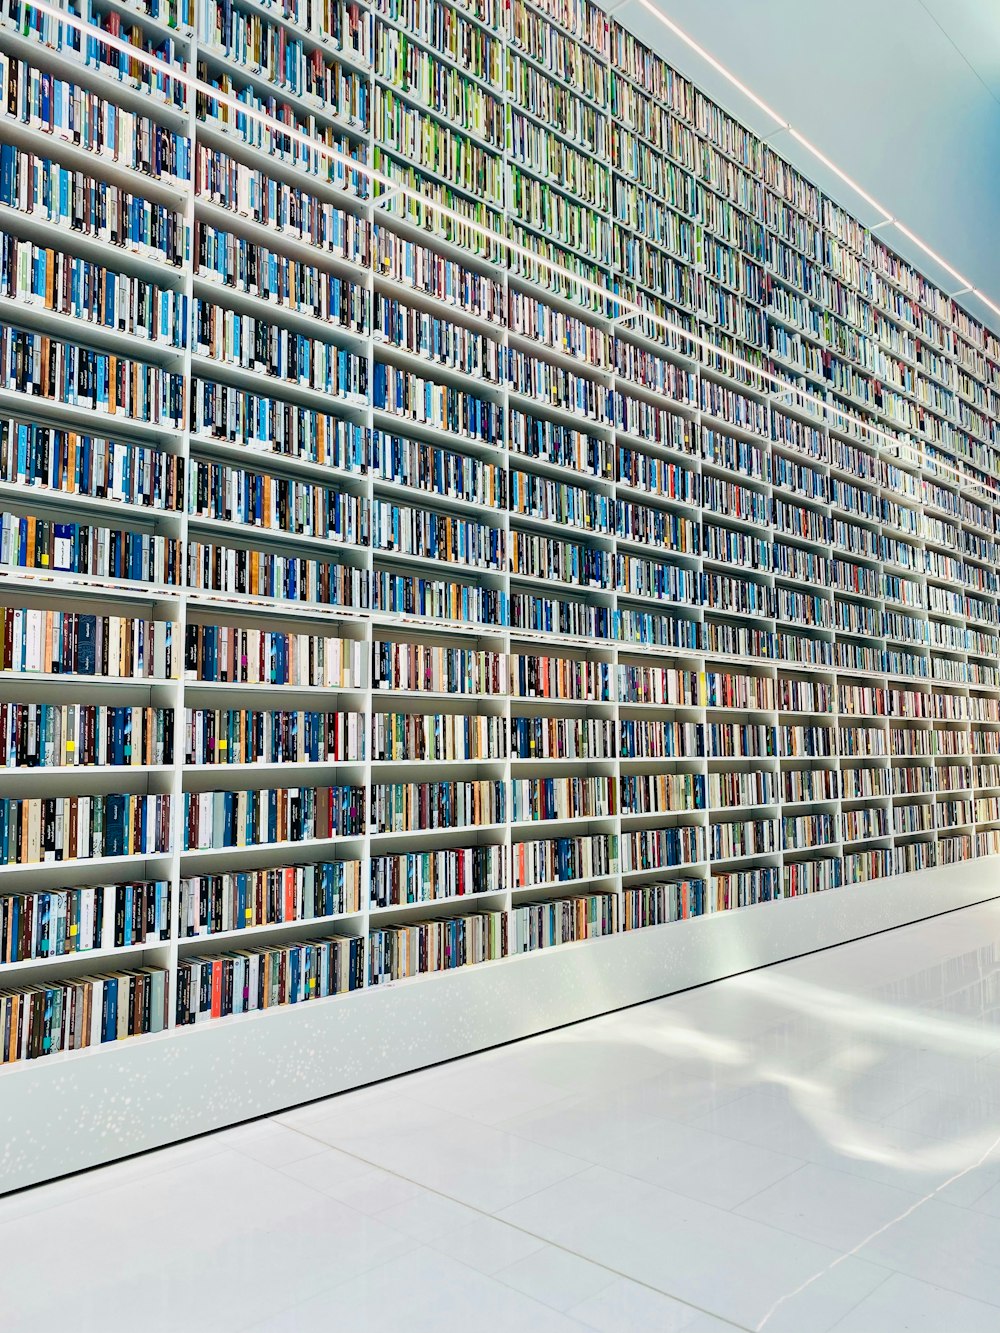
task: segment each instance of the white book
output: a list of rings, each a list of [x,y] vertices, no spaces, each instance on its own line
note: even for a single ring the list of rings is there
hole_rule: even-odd
[[[44,641],[44,621],[38,614],[15,612],[15,632],[18,627],[18,616],[21,616],[21,632],[26,639],[25,648],[26,671],[39,672],[43,670]]]
[[[104,982],[100,979],[96,978],[88,982],[91,993],[91,1021],[89,1045],[96,1046],[101,1043],[102,1031]]]
[[[27,837],[27,863],[35,863],[41,860],[41,827],[42,815],[40,799],[32,799],[28,802]]]
[[[152,641],[153,657],[153,675],[158,678],[166,678],[168,673],[167,666],[167,626],[162,622],[149,622],[147,628],[147,654],[150,641]]]
[[[224,847],[225,819],[225,792],[220,791],[210,794],[213,802],[212,816],[212,846],[218,848]]]
[[[116,901],[116,894],[112,885],[104,886],[103,896],[101,938],[101,948],[107,948],[114,947],[115,936],[114,932]]]
[[[91,797],[82,795],[78,800],[77,821],[77,859],[85,859],[90,857],[92,853],[91,822]]]

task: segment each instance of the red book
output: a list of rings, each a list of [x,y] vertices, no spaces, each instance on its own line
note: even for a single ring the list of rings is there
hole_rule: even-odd
[[[295,919],[295,870],[292,866],[284,868],[284,909],[283,921],[290,921]]]
[[[213,1018],[221,1017],[221,1011],[223,980],[223,962],[220,958],[212,962],[211,985],[211,1014]]]

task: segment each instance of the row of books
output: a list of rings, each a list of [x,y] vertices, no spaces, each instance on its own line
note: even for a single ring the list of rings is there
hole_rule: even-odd
[[[376,221],[371,228],[371,265],[377,278],[382,277],[433,297],[447,305],[495,324],[504,324],[504,284],[493,272],[483,273],[467,267],[429,247],[395,233]]]
[[[113,947],[126,948],[170,937],[170,894],[168,881],[143,882],[10,896],[0,901],[0,955],[7,963]],[[361,875],[359,862],[328,862],[319,864],[187,879],[181,882],[181,936],[204,935],[359,911]],[[372,863],[372,905],[383,907],[428,901],[504,887],[503,848],[488,846],[377,858]],[[614,836],[515,845],[515,864],[519,885],[579,879],[615,873]],[[776,850],[774,820],[711,825],[711,850],[714,858]],[[837,841],[835,824],[829,813],[781,820],[781,846],[805,849]],[[844,841],[854,842],[888,837],[889,831],[885,809],[846,810],[841,817]],[[933,805],[894,807],[895,833],[917,834],[935,831]],[[835,861],[785,863],[785,880],[795,879],[798,893],[820,873],[828,879]],[[940,803],[937,827],[948,828],[973,822],[970,802]],[[1000,821],[1000,797],[976,802],[976,822]],[[662,897],[664,886],[645,886],[625,892],[642,895],[648,906],[650,891]],[[561,873],[551,874],[550,856],[556,855]],[[720,879],[753,879],[753,871]]]
[[[702,916],[706,909],[706,885],[705,880],[695,877],[623,888],[620,919],[622,930],[631,930]]]
[[[178,585],[183,567],[181,542],[175,538],[77,523],[67,523],[5,511],[0,514],[0,564],[9,568],[44,569],[53,572],[69,572],[158,584]]]
[[[6,964],[73,955],[111,947],[126,948],[169,938],[171,931],[171,893],[169,881],[142,881],[0,896],[0,962]]]
[[[510,474],[510,511],[512,515],[521,515],[533,519],[541,519],[564,526],[579,527],[598,533],[611,534],[617,513],[622,535],[635,535],[635,523],[624,529],[624,516],[636,507],[620,501],[616,503],[608,496],[531,473],[512,470]],[[660,511],[654,511],[659,518],[667,517]]]
[[[408,30],[421,42],[461,63],[460,57],[468,56],[476,76],[489,83],[489,63],[480,52],[496,49],[491,35],[501,28],[503,21],[502,7],[494,0],[482,0],[469,13],[436,4],[428,4],[421,0],[381,0],[376,10],[380,16]]]
[[[844,600],[833,601],[792,590],[619,554],[613,558],[600,549],[515,530],[510,542],[512,573],[612,591],[611,568],[618,591],[643,598],[705,607],[717,613],[768,618],[870,637],[935,645],[988,654],[1000,643],[998,635]],[[6,565],[170,584],[178,583],[182,546],[178,539],[6,512],[2,517],[0,560]],[[217,465],[196,465],[200,491],[207,496],[201,514],[245,526],[253,518],[278,532],[280,515],[296,512],[286,527],[303,535],[363,542],[367,510],[360,498],[303,483],[283,481]],[[365,605],[369,588],[362,570],[325,562],[191,540],[187,545],[186,571],[189,586],[288,599]],[[502,530],[455,517],[377,501],[371,513],[376,547],[460,564],[467,562],[500,570],[504,563]],[[371,590],[372,603],[386,610],[411,610],[439,599],[418,580],[403,586],[377,572]],[[948,615],[974,614],[990,625],[1000,624],[1000,613],[993,604],[965,596],[961,609],[944,607]],[[624,637],[621,621],[601,615],[593,619],[600,637],[607,637],[614,622],[617,637]],[[551,631],[550,618],[538,626],[526,604],[519,604],[518,622]],[[727,649],[717,631],[719,649],[778,657],[777,650]],[[831,661],[828,643],[825,650],[815,649],[817,663]],[[639,634],[638,641],[671,642],[667,637]],[[697,632],[690,629],[690,647],[698,648]]]
[[[304,262],[196,219],[194,238],[198,274],[243,294],[342,329],[364,333],[369,327],[369,298],[364,287],[316,265]]]
[[[119,184],[95,177],[79,168],[69,167],[14,143],[0,143],[0,203],[49,225],[70,229],[97,242],[180,269],[188,254],[188,230],[182,211],[128,190]]]
[[[774,803],[776,798],[776,774],[766,770],[733,770],[724,772],[712,771],[707,776],[708,799],[713,809],[732,807],[747,807],[768,805]],[[786,778],[803,770],[784,770],[781,778]],[[811,770],[804,770],[806,774],[811,775]]]
[[[828,812],[821,812],[813,815],[783,816],[781,822],[781,848],[803,850],[838,842],[838,828],[835,816]],[[845,820],[841,826],[845,840],[850,837],[849,821]]]
[[[611,336],[603,329],[544,301],[516,286],[511,286],[500,308],[502,321],[510,334],[553,348],[564,356],[572,357],[595,369],[608,369],[612,365]]]
[[[394,89],[377,87],[373,108],[372,128],[378,142],[413,166],[427,170],[469,194],[493,204],[501,204],[504,194],[504,180],[502,159],[499,153],[483,147],[478,141],[455,130],[452,125],[431,118],[399,96]]]
[[[506,719],[497,715],[429,714],[407,712],[403,713],[375,713],[372,717],[372,760],[401,762],[424,761],[504,761],[508,755]]]
[[[627,873],[700,863],[706,860],[706,830],[698,825],[681,825],[663,829],[638,829],[621,835],[622,871]]]
[[[709,827],[708,849],[712,860],[732,860],[776,851],[778,846],[778,825],[776,819],[756,819],[752,820],[736,820],[711,823]]]
[[[490,961],[505,957],[508,952],[508,914],[500,911],[468,914],[406,925],[388,926],[369,934],[369,984],[374,986],[431,972],[449,970],[465,965]]]
[[[501,528],[455,515],[405,506],[386,501],[374,500],[371,510],[371,541],[374,548],[443,562],[499,570],[505,569],[507,560],[505,534]],[[517,548],[516,538],[512,543],[512,551]]]
[[[368,687],[367,648],[361,641],[344,639],[335,636],[267,630],[238,625],[189,623],[185,629],[184,676],[191,681],[299,686],[329,688],[364,689]]]
[[[372,334],[377,341],[403,348],[436,365],[475,377],[488,383],[498,384],[505,379],[503,348],[497,339],[487,337],[467,326],[439,318],[425,309],[409,307],[395,298],[375,293]]]
[[[705,755],[705,734],[700,724],[692,722],[652,721],[640,718],[622,717],[618,723],[620,757],[638,759],[699,757]]]
[[[374,689],[391,689],[408,693],[415,691],[461,695],[504,694],[507,688],[507,667],[505,654],[488,650],[480,651],[449,646],[407,642],[378,641],[375,646],[372,663],[372,684]]]
[[[139,278],[5,232],[0,232],[0,295],[30,310],[36,308],[65,315],[136,338],[182,349],[187,343],[188,309],[186,293],[158,287]]]
[[[567,943],[604,937],[619,932],[619,902],[617,893],[595,893],[590,895],[522,904],[512,909],[508,915],[508,951],[514,955]]]
[[[271,85],[314,103],[350,124],[367,129],[369,117],[369,84],[365,75],[327,55],[324,47],[300,40],[284,24],[270,20],[258,11],[246,11],[233,7],[202,7],[199,16],[198,38],[206,50],[223,52],[231,63],[245,68]]]
[[[185,135],[174,132],[150,116],[140,115],[80,84],[50,74],[25,61],[0,50],[0,100],[9,115],[31,129],[44,131],[58,140],[75,145],[96,157],[115,161],[153,179],[184,185],[191,176],[190,141]]]
[[[389,569],[375,570],[372,586],[372,609],[382,611],[454,622],[474,623],[493,628],[511,623],[510,602],[506,593],[499,589],[440,579],[425,579],[416,575],[393,574]]]
[[[508,913],[483,913],[373,931],[370,936],[369,985],[566,943],[692,916],[824,889],[940,861],[945,864],[972,854],[971,838],[961,835],[939,841],[936,857],[931,843],[791,863],[713,875],[709,894],[702,880],[685,880],[626,888],[619,913],[618,894],[601,894],[523,905]],[[185,1024],[352,990],[364,986],[364,941],[357,937],[335,937],[234,952],[218,957],[182,958],[178,968],[176,1023]],[[166,1025],[167,973],[161,968],[97,978],[84,978],[2,994],[5,1063],[161,1029]]]
[[[361,910],[362,865],[360,861],[322,861],[314,863],[187,877],[180,879],[179,926],[181,939],[348,914]]]
[[[205,850],[233,847],[247,847],[280,842],[296,842],[363,835],[366,827],[365,817],[367,792],[364,787],[342,786],[323,786],[226,791],[185,792],[183,796],[183,850]]]
[[[290,710],[224,709],[186,708],[184,715],[185,765],[328,762],[364,761],[367,718],[358,712],[321,712],[317,710]]]
[[[373,476],[395,484],[427,492],[433,495],[480,504],[491,510],[504,510],[508,503],[507,471],[500,464],[439,447],[421,439],[411,439],[377,430],[372,432],[370,459]]]
[[[684,772],[666,774],[644,773],[623,774],[618,781],[620,806],[623,817],[634,814],[669,813],[706,808],[706,783],[704,774]]]
[[[475,893],[505,891],[507,884],[505,847],[488,844],[466,848],[450,848],[371,858],[370,900],[372,908],[386,908],[460,897]]]
[[[625,611],[617,621],[607,606],[589,604],[575,598],[560,598],[522,593],[513,593],[510,598],[509,622],[513,628],[579,638],[606,639],[611,632],[613,624],[617,623],[622,636],[628,638],[631,633],[629,614]],[[654,641],[647,634],[647,641]]]
[[[197,61],[198,80],[224,95],[220,98],[199,90],[195,97],[195,114],[200,121],[211,122],[213,128],[313,176],[320,176],[336,187],[359,196],[367,193],[367,180],[341,165],[341,157],[319,156],[314,149],[321,145],[349,159],[357,139],[341,129],[315,105],[274,91],[262,92],[256,83],[237,67],[231,67],[211,53],[206,53],[207,58]],[[296,132],[292,137],[273,128],[275,121]],[[256,113],[250,116],[234,107],[239,103]]]
[[[330,396],[360,401],[368,395],[368,359],[315,335],[310,336],[212,302],[195,299],[193,315],[193,350],[217,363],[249,370]]]
[[[701,527],[690,518],[664,510],[620,500],[615,500],[614,511],[616,521],[615,532],[619,538],[650,548],[658,548],[688,555],[699,555],[702,545]]]
[[[187,510],[190,515],[260,530],[311,537],[354,546],[367,546],[372,538],[369,523],[377,520],[380,505],[370,506],[364,497],[320,484],[195,458],[191,465]]]
[[[131,766],[168,765],[173,762],[174,711],[167,708],[86,704],[0,702],[0,760],[5,768],[78,767],[92,765]]]
[[[555,839],[515,842],[512,849],[513,885],[517,890],[546,884],[615,876],[620,868],[618,834],[598,834],[589,836],[562,837]]]
[[[892,812],[892,832],[896,835],[913,835],[923,833],[933,833],[935,826],[935,814],[933,805],[902,805],[894,806]],[[984,812],[982,823],[989,823],[991,816],[988,812]]]
[[[154,855],[171,850],[171,796],[167,794],[144,795],[128,792],[68,796],[0,798],[0,865],[19,865],[133,855]]]
[[[195,437],[240,445],[312,463],[359,471],[363,469],[366,443],[365,429],[354,422],[295,403],[201,377],[194,379],[192,394],[191,429]]]
[[[371,822],[375,832],[395,832],[466,827],[472,825],[490,825],[504,823],[506,816],[506,790],[504,782],[488,780],[410,783],[373,783],[371,790]],[[362,791],[361,810],[364,805]]]
[[[168,1023],[168,973],[162,968],[147,968],[97,977],[84,976],[23,989],[0,991],[0,1063],[10,1063],[89,1047],[134,1036],[162,1031]]]
[[[153,56],[167,66],[175,64],[182,70],[185,64],[180,46],[173,37],[163,37],[158,40],[137,23],[130,24],[118,11],[96,12],[89,16],[89,24],[81,30],[40,12],[32,6],[15,0],[9,7],[9,21],[13,21],[23,35],[30,34],[38,40],[115,78],[126,86],[161,102],[183,105],[183,88],[163,70],[138,61],[128,51],[128,47]],[[105,34],[126,43],[126,50],[119,50],[96,34]]]
[[[592,718],[570,719],[539,715],[511,716],[511,757],[522,759],[602,759],[614,757],[616,753],[614,721],[607,719]]]
[[[580,200],[602,213],[607,213],[611,202],[611,184],[608,166],[586,150],[581,151],[566,143],[564,139],[553,134],[534,119],[535,108],[530,108],[531,114],[525,115],[511,103],[506,125],[506,147],[508,159],[523,165],[533,174],[543,177],[564,191],[574,200]]]
[[[198,142],[195,156],[194,187],[198,196],[215,205],[254,221],[261,226],[302,242],[318,252],[326,252],[337,258],[365,267],[370,263],[371,227],[365,218],[338,207],[326,197],[321,198],[260,168],[252,166],[204,142]]]
[[[160,425],[182,430],[185,422],[185,390],[183,377],[160,367],[4,324],[0,326],[0,387],[59,404],[152,425]]]
[[[131,680],[168,678],[173,675],[173,626],[172,622],[115,615],[100,615],[36,608],[4,607],[1,612],[0,670],[23,674],[47,673],[88,677],[107,676]]]
[[[507,439],[510,450],[525,456],[604,479],[613,478],[614,454],[610,441],[590,435],[560,423],[537,418],[512,407],[507,415]]]
[[[616,778],[608,777],[583,777],[514,779],[511,783],[511,819],[517,822],[540,820],[563,820],[583,818],[606,818],[618,814],[618,794]]]
[[[6,418],[0,421],[0,480],[13,484],[36,487],[65,495],[75,494],[171,511],[183,510],[185,493],[185,460],[179,455],[143,445],[81,434],[47,426]]]
[[[178,961],[175,1024],[181,1026],[287,1004],[295,1004],[357,989],[364,985],[364,947],[361,938],[333,935],[313,940],[239,950],[217,957],[184,956]]]
[[[244,596],[333,606],[366,607],[370,586],[366,570],[328,560],[286,555],[252,548],[234,547],[215,542],[188,540],[186,552],[186,580],[188,588],[232,593]],[[374,592],[380,591],[380,585],[376,583]]]

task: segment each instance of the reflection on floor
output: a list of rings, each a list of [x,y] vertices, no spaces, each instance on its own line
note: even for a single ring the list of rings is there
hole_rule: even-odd
[[[544,1333],[577,1330],[719,1333],[735,1329],[785,1333],[997,1333],[1000,1320],[1000,901],[704,988],[15,1196],[0,1201],[0,1304],[4,1333],[287,1333],[377,1330]]]

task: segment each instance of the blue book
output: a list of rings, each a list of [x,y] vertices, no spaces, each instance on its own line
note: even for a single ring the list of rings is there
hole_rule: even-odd
[[[124,794],[112,793],[106,797],[104,850],[105,856],[116,856],[125,854],[127,844],[126,835],[126,810],[128,799]]]
[[[117,1014],[118,986],[115,980],[107,979],[100,985],[103,993],[102,1014],[102,1042],[114,1041],[117,1036]]]
[[[2,144],[0,148],[0,201],[9,204],[16,203],[14,188],[14,172],[17,155],[17,149],[12,144]]]

